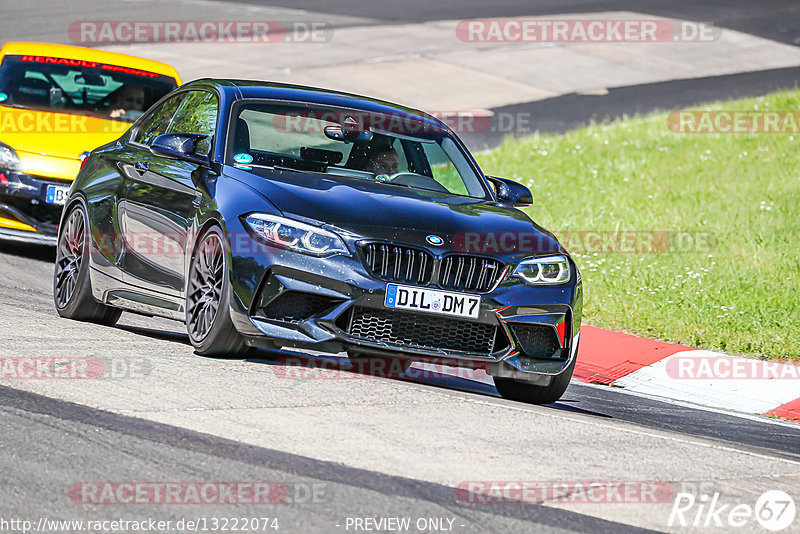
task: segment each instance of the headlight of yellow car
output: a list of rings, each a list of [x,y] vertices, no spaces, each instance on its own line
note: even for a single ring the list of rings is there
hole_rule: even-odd
[[[10,147],[0,143],[0,169],[14,171],[21,171],[21,162],[16,152]]]

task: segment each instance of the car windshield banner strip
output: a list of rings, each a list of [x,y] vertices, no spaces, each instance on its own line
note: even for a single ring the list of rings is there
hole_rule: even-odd
[[[139,69],[121,66],[83,60],[42,56],[22,55],[20,61],[28,62],[57,65],[72,67],[88,68],[106,71],[117,72],[150,78],[157,78],[163,75]]]

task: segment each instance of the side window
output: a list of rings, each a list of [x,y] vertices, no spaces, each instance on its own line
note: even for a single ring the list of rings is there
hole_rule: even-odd
[[[186,94],[180,94],[171,98],[165,102],[150,115],[145,120],[139,128],[134,137],[134,142],[149,146],[156,137],[162,134],[166,133],[167,128],[183,98]]]
[[[202,134],[208,136],[197,144],[197,154],[208,155],[211,148],[211,143],[216,130],[218,110],[217,98],[214,94],[204,91],[190,91],[177,111],[166,133],[185,133]]]

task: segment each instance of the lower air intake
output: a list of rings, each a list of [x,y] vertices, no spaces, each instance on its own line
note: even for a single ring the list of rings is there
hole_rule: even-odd
[[[453,351],[482,354],[487,356],[496,350],[497,326],[454,319],[418,315],[412,313],[355,307],[352,312],[350,324],[347,331],[352,337],[364,340],[423,349]]]
[[[549,359],[558,358],[561,354],[559,341],[555,329],[548,325],[532,324],[514,324],[508,323],[517,344],[518,348],[527,356],[534,359]]]
[[[286,291],[275,298],[266,306],[260,309],[258,314],[268,319],[291,323],[298,323],[324,311],[342,300],[334,299],[329,297],[296,291]]]

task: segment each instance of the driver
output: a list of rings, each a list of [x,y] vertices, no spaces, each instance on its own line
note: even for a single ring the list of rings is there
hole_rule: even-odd
[[[378,151],[371,155],[365,170],[373,173],[376,175],[393,175],[399,172],[399,160],[395,151],[390,146],[388,148]]]
[[[145,95],[144,88],[135,86],[125,85],[115,95],[115,99],[111,104],[109,113],[109,117],[114,119],[123,118],[130,120],[137,120],[144,112]]]

